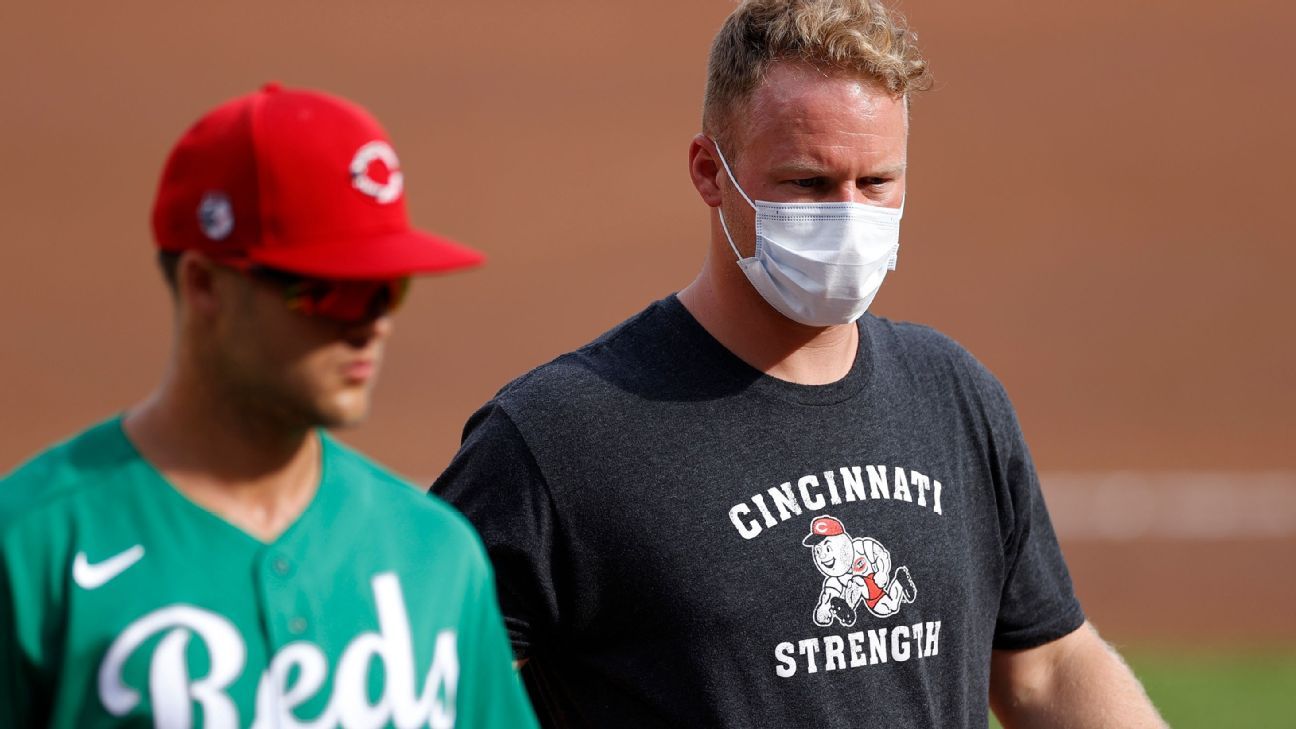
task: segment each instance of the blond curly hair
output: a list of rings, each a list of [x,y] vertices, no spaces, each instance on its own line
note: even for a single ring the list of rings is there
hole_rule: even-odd
[[[732,112],[752,94],[775,62],[786,61],[806,63],[825,70],[852,75],[879,84],[896,96],[908,99],[909,93],[930,88],[931,78],[927,61],[920,56],[915,37],[901,16],[875,0],[742,0],[716,35],[711,48],[703,110],[703,130],[710,135],[726,134]]]

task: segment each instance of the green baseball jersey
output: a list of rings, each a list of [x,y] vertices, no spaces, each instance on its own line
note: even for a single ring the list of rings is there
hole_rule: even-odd
[[[495,597],[492,573],[476,535],[462,517],[322,433],[322,475],[316,496],[294,524],[270,544],[260,541],[181,495],[134,449],[117,417],[41,454],[0,482],[0,727],[184,727],[268,729],[272,727],[533,727],[536,723],[515,673]]]

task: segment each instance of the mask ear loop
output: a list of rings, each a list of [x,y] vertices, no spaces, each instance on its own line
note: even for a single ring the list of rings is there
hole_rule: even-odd
[[[757,208],[737,182],[717,142],[713,139],[711,140],[715,148],[718,156],[727,175],[737,190],[753,209]],[[726,223],[722,209],[717,208],[722,228],[730,245],[738,260],[741,261],[743,258],[733,241],[732,237]]]
[[[899,243],[897,242],[893,248],[892,252],[888,260],[887,269],[888,271],[892,271],[896,270],[898,258],[898,253]],[[902,219],[907,199],[907,189],[902,199],[902,203],[899,209],[898,218]]]
[[[737,259],[741,261],[743,257],[736,247],[733,241],[723,214],[723,211],[717,208],[723,231]]]
[[[743,190],[737,181],[730,168],[717,142],[712,140],[713,144],[716,148],[717,154],[727,175],[736,188],[753,209],[757,209],[752,201]]]

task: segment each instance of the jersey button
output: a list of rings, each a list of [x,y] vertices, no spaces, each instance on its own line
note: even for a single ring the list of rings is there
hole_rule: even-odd
[[[291,564],[284,558],[280,557],[273,560],[272,564],[272,568],[275,573],[281,576],[287,576],[291,570]]]
[[[292,617],[288,623],[288,628],[290,632],[296,635],[299,635],[305,632],[307,628],[307,622],[305,618],[299,617]]]

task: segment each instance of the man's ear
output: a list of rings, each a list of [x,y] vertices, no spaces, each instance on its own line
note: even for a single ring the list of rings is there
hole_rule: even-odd
[[[209,315],[219,310],[221,297],[218,288],[218,266],[207,256],[197,251],[190,250],[182,253],[177,264],[176,282],[179,299],[183,306],[198,315]]]
[[[726,174],[717,155],[714,142],[704,134],[698,133],[691,141],[689,148],[689,172],[694,185],[703,201],[710,207],[719,207],[721,203],[720,177]]]

